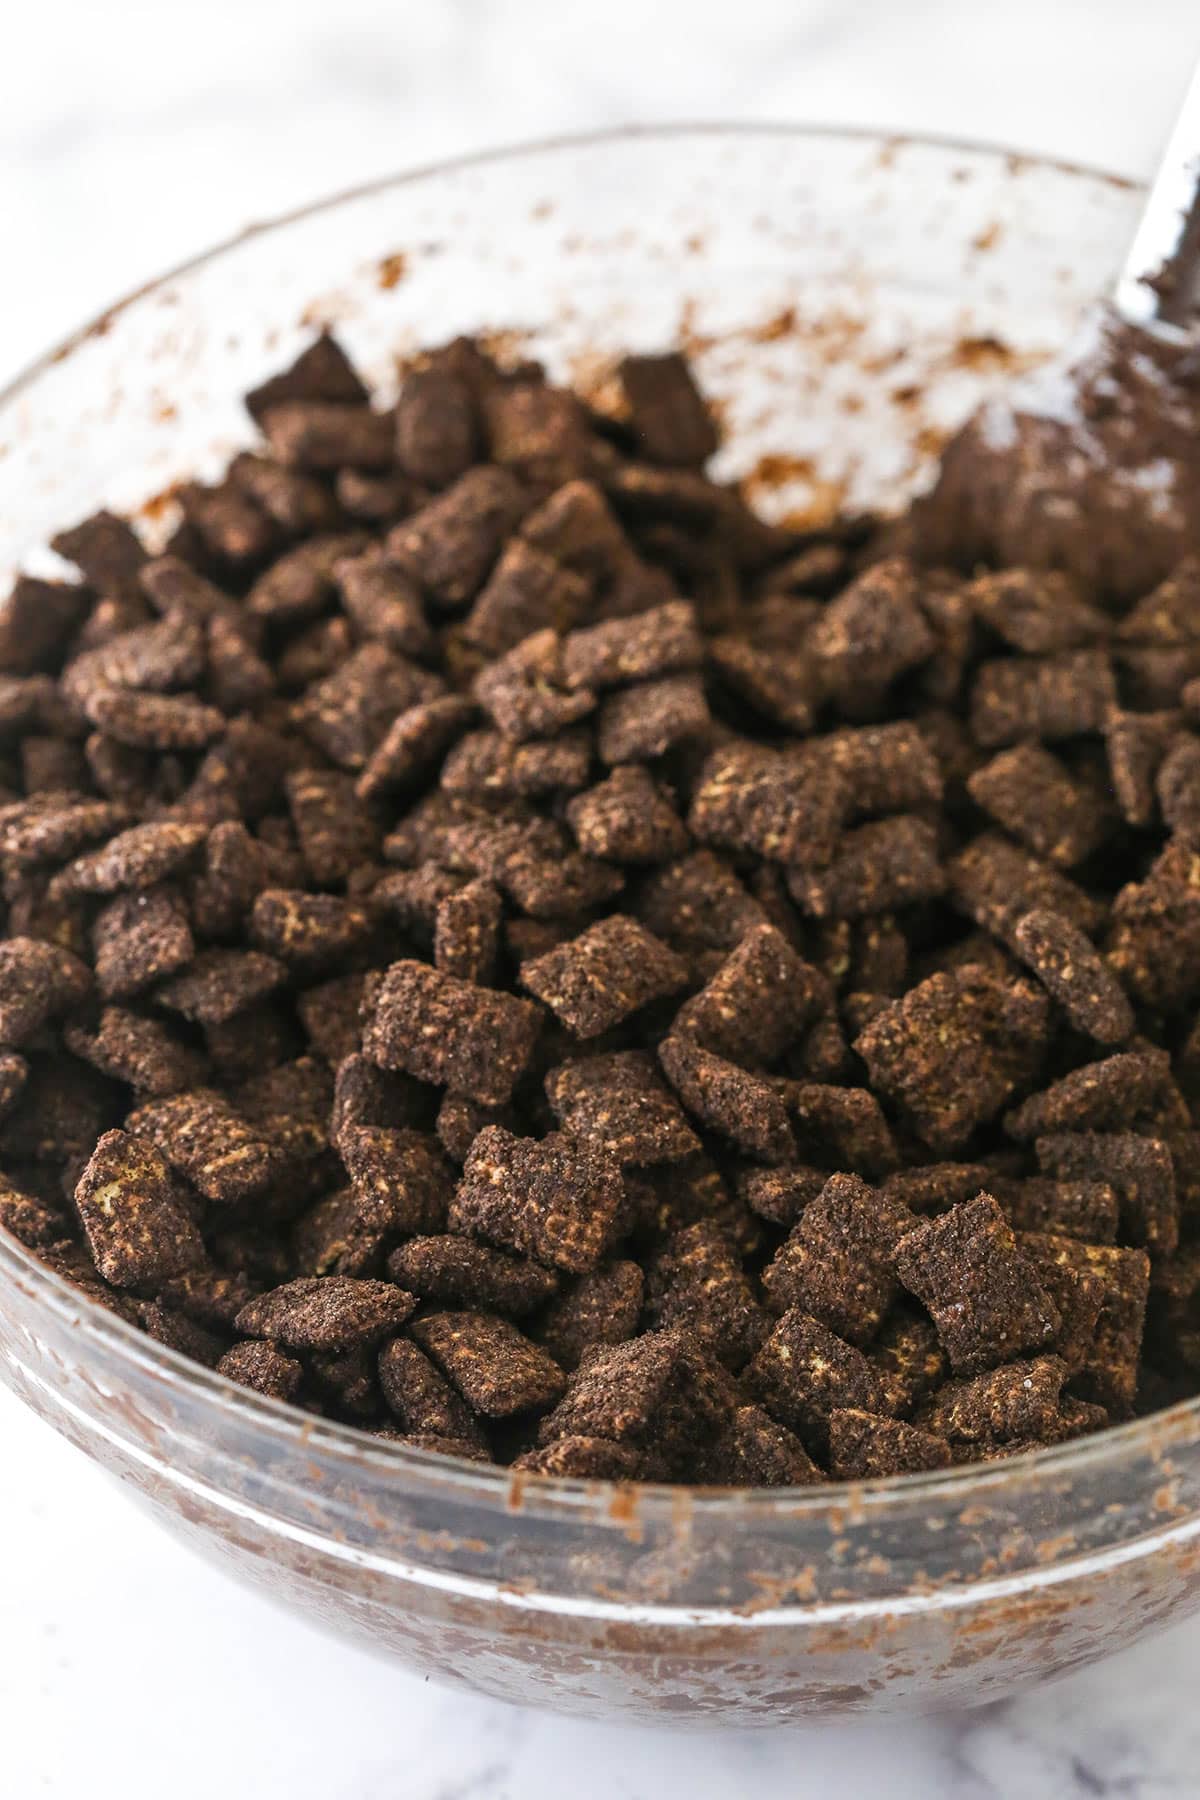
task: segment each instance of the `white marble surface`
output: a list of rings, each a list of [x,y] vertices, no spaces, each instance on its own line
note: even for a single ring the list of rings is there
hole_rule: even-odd
[[[46,0],[6,12],[0,72],[0,193],[7,251],[0,291],[0,380],[125,289],[242,225],[359,180],[449,153],[560,131],[665,117],[838,120],[999,140],[1140,174],[1150,168],[1200,42],[1196,0],[907,0],[688,0],[468,0],[417,7],[399,0],[209,0],[201,6],[133,0]],[[558,1800],[670,1800],[687,1795],[824,1796],[832,1791],[941,1800],[1060,1800],[1109,1795],[1138,1800],[1200,1792],[1200,1717],[1194,1704],[1200,1621],[1013,1705],[934,1722],[792,1734],[680,1736],[572,1723],[445,1693],[331,1641],[241,1590],[150,1528],[119,1491],[4,1394],[0,1397],[0,1792],[14,1800],[113,1800],[131,1790],[199,1800],[228,1792],[274,1800]]]

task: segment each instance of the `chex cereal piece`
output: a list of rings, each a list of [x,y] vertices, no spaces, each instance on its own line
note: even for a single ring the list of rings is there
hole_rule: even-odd
[[[579,1366],[585,1352],[597,1346],[612,1346],[636,1337],[642,1310],[645,1280],[641,1265],[631,1261],[607,1261],[564,1288],[548,1306],[535,1333],[561,1367],[570,1371]]]
[[[578,790],[586,785],[592,762],[591,739],[586,729],[561,731],[555,737],[519,742],[492,730],[473,731],[460,738],[443,765],[439,784],[446,793],[482,802],[493,799],[528,798]]]
[[[1057,570],[1010,568],[981,574],[967,585],[965,595],[977,620],[1012,648],[1034,657],[1093,644],[1109,635],[1110,621],[1103,611],[1087,603],[1070,577]]]
[[[628,915],[612,914],[577,937],[520,967],[521,983],[548,1007],[578,1038],[595,1037],[652,1001],[678,991],[687,981],[687,968],[679,956]]]
[[[126,808],[111,801],[91,798],[68,791],[50,790],[0,806],[0,853],[19,866],[30,866],[45,862],[58,862],[99,839],[108,839],[130,821]]]
[[[816,746],[841,775],[848,795],[849,817],[908,812],[924,806],[936,806],[942,799],[944,780],[938,762],[916,725],[905,720],[893,723],[844,729],[819,739]]]
[[[1020,1232],[1018,1240],[1023,1251],[1036,1266],[1040,1280],[1059,1313],[1061,1322],[1052,1347],[1054,1354],[1066,1364],[1070,1377],[1082,1374],[1095,1357],[1097,1332],[1106,1297],[1105,1283],[1097,1272],[1059,1260],[1054,1253],[1055,1233]]]
[[[475,683],[475,696],[502,733],[513,740],[551,736],[595,711],[596,696],[585,687],[567,689],[562,640],[557,632],[549,629],[537,632],[485,668]]]
[[[360,800],[371,800],[386,790],[406,787],[428,772],[456,742],[477,715],[472,702],[458,695],[441,695],[400,710],[372,750],[357,781],[355,791]]]
[[[503,910],[501,896],[491,882],[479,878],[443,898],[439,905],[436,918],[434,943],[435,963],[439,970],[466,981],[488,984],[494,979]]]
[[[795,1128],[795,1135],[802,1153],[873,1178],[884,1175],[896,1167],[899,1155],[895,1140],[877,1099],[867,1089],[830,1084],[786,1081],[779,1088]]]
[[[733,1369],[740,1368],[758,1348],[772,1327],[730,1239],[713,1220],[704,1220],[675,1232],[655,1255],[649,1267],[646,1296],[646,1318],[653,1327],[684,1326],[722,1362]]]
[[[540,1141],[515,1137],[500,1126],[491,1126],[480,1132],[473,1142],[449,1210],[450,1230],[474,1233],[499,1246],[506,1247],[572,1273],[584,1273],[597,1266],[607,1246],[623,1195],[619,1163],[604,1150],[557,1134]]]
[[[249,919],[249,934],[259,950],[292,967],[312,971],[331,968],[344,961],[369,937],[373,924],[368,910],[330,894],[312,894],[304,890],[266,887],[255,897]]]
[[[672,1034],[659,1045],[659,1063],[687,1111],[702,1124],[730,1140],[753,1159],[769,1163],[786,1164],[795,1160],[795,1144],[788,1118],[788,1109],[778,1085],[715,1055],[681,1035]]]
[[[520,484],[506,469],[479,467],[466,471],[456,482],[390,532],[385,543],[388,553],[410,569],[437,605],[457,608],[472,599],[483,585],[502,543],[524,512],[526,503]]]
[[[848,797],[844,780],[835,768],[811,755],[787,754],[740,740],[713,751],[699,774],[688,822],[693,835],[704,844],[739,852],[750,852],[789,865],[816,865],[830,856],[844,817]]]
[[[1041,1271],[1051,1261],[1083,1275],[1097,1277],[1103,1285],[1103,1298],[1092,1347],[1074,1384],[1085,1398],[1105,1406],[1116,1419],[1130,1415],[1138,1388],[1138,1373],[1150,1280],[1150,1261],[1144,1250],[1083,1243],[1066,1236],[1027,1234],[1022,1241],[1025,1253]]]
[[[1126,1123],[1153,1106],[1164,1094],[1170,1079],[1170,1060],[1161,1052],[1149,1050],[1120,1053],[1076,1068],[1044,1090],[1031,1096],[1004,1120],[1009,1135],[1024,1142],[1056,1132],[1101,1129]]]
[[[366,640],[377,642],[401,655],[422,659],[436,656],[437,640],[427,618],[419,588],[408,572],[375,546],[358,554],[344,557],[333,565],[333,575],[346,613]]]
[[[525,1452],[515,1458],[511,1466],[516,1471],[554,1477],[587,1480],[635,1480],[643,1473],[643,1458],[632,1448],[595,1437],[575,1435],[564,1437],[541,1448]]]
[[[987,1163],[942,1162],[902,1168],[889,1173],[882,1183],[882,1190],[888,1197],[921,1214],[941,1213],[957,1203],[973,1198],[986,1187],[994,1172]]]
[[[926,820],[912,815],[897,815],[857,827],[842,837],[828,864],[815,868],[801,866],[789,871],[788,889],[801,909],[819,918],[835,917],[848,918],[887,911],[938,897],[946,884],[938,857],[935,827]]]
[[[388,1241],[388,1231],[364,1223],[355,1191],[348,1187],[324,1197],[297,1219],[291,1233],[290,1254],[284,1267],[270,1271],[273,1279],[280,1279],[284,1274],[374,1276],[381,1274]]]
[[[1056,1233],[1095,1243],[1112,1243],[1116,1240],[1119,1217],[1118,1191],[1107,1181],[1082,1179],[1060,1180],[1030,1176],[1019,1179],[993,1178],[994,1192],[1015,1231]]]
[[[822,1191],[829,1177],[824,1170],[799,1165],[789,1168],[746,1168],[736,1176],[737,1193],[754,1212],[771,1223],[790,1229],[800,1217],[805,1209]]]
[[[850,1407],[894,1417],[903,1401],[895,1383],[859,1351],[797,1307],[785,1312],[742,1376],[746,1389],[777,1421],[798,1432],[805,1442],[822,1448],[827,1438],[829,1419],[834,1409]]]
[[[994,749],[1030,738],[1053,741],[1101,731],[1117,697],[1111,662],[1106,650],[1086,648],[1044,657],[1015,657],[983,663],[976,676],[971,698],[971,730],[979,746]]]
[[[1059,1179],[1104,1181],[1118,1191],[1123,1226],[1132,1239],[1157,1255],[1171,1255],[1179,1240],[1179,1214],[1174,1165],[1169,1146],[1158,1138],[1126,1132],[1054,1132],[1036,1138],[1035,1149],[1040,1170]]]
[[[650,875],[642,885],[634,905],[637,918],[657,936],[681,950],[711,949],[731,951],[750,927],[768,922],[763,907],[748,891],[730,866],[713,851],[699,850]]]
[[[425,1316],[411,1327],[413,1337],[475,1412],[491,1419],[545,1410],[562,1396],[567,1378],[546,1351],[529,1340],[508,1321],[477,1311],[458,1311]]]
[[[931,1311],[942,1344],[957,1374],[970,1375],[1025,1352],[1049,1347],[1062,1323],[1032,1264],[1023,1253],[996,1200],[986,1193],[918,1226],[898,1241],[895,1266],[901,1282]]]
[[[942,1385],[948,1373],[947,1360],[934,1326],[925,1314],[902,1303],[893,1309],[870,1349],[870,1360],[882,1372],[902,1401],[901,1410],[908,1412],[915,1408],[926,1395]]]
[[[285,780],[289,808],[304,863],[315,885],[328,888],[342,883],[355,867],[371,858],[378,848],[378,833],[371,818],[358,799],[352,776],[338,772],[307,768],[290,773]]]
[[[380,984],[363,1037],[363,1052],[380,1067],[404,1070],[423,1081],[438,1083],[486,1104],[505,1104],[529,1062],[541,1020],[540,1010],[529,1001],[476,986],[412,961],[402,961],[391,965]]]
[[[718,430],[684,357],[676,352],[624,356],[617,371],[640,452],[653,462],[675,465],[702,465],[718,446]]]
[[[31,1039],[47,1020],[74,1007],[85,998],[91,987],[91,973],[86,964],[68,950],[32,937],[12,937],[0,943],[0,1044],[17,1049]]]
[[[832,1175],[817,1198],[810,1202],[761,1279],[769,1304],[778,1314],[795,1307],[811,1315],[848,1342],[864,1347],[876,1334],[898,1290],[894,1256],[898,1241],[916,1223],[908,1210],[867,1185],[855,1175]]]
[[[238,1383],[270,1398],[286,1401],[294,1399],[300,1388],[303,1378],[303,1367],[296,1359],[288,1356],[275,1345],[265,1341],[247,1340],[236,1345],[222,1356],[216,1365],[217,1372]]]
[[[491,656],[502,655],[536,632],[547,628],[566,633],[585,616],[591,592],[590,579],[563,566],[559,561],[519,538],[509,539],[463,624],[464,635],[471,645]]]
[[[566,1134],[601,1148],[623,1165],[671,1162],[695,1153],[701,1147],[677,1101],[659,1075],[653,1059],[646,1051],[632,1051],[599,1055],[562,1063],[545,1077],[546,1096]]]
[[[679,1010],[672,1030],[690,1037],[713,1053],[744,1067],[768,1067],[796,1042],[804,1028],[824,1006],[827,989],[820,974],[796,954],[782,934],[772,925],[765,924],[749,929],[707,985]]]
[[[627,619],[614,619],[570,633],[563,644],[563,664],[567,685],[573,689],[583,688],[595,691],[701,667],[704,652],[693,605],[683,600],[670,602]]]
[[[1112,791],[1122,816],[1132,826],[1145,829],[1154,823],[1158,809],[1156,782],[1160,767],[1178,728],[1179,714],[1172,712],[1136,712],[1117,708],[1107,717],[1105,739]]]
[[[412,707],[433,700],[445,690],[441,679],[378,642],[368,642],[346,657],[328,677],[308,688],[302,700],[293,708],[293,718],[303,733],[340,767],[351,770],[361,770],[385,736],[394,718]]]
[[[103,1073],[128,1083],[135,1091],[153,1098],[199,1084],[206,1070],[203,1055],[181,1042],[161,1021],[118,1007],[105,1007],[92,1031],[82,1026],[67,1026],[63,1032],[66,1046]]]
[[[875,563],[827,604],[810,633],[807,647],[817,666],[822,689],[847,717],[869,717],[894,681],[929,657],[935,649],[935,639],[917,601],[917,585],[912,567],[901,557]]]
[[[173,1168],[177,1169],[207,1198],[218,1203],[234,1203],[257,1193],[267,1185],[275,1171],[275,1159],[266,1140],[239,1116],[223,1096],[210,1088],[194,1088],[142,1106],[130,1114],[125,1122],[132,1133],[150,1138]]]
[[[298,1278],[252,1300],[238,1313],[234,1327],[246,1336],[270,1339],[300,1353],[339,1352],[371,1344],[400,1330],[416,1308],[416,1298],[389,1282],[333,1276],[321,1278]]]
[[[26,1193],[11,1183],[8,1178],[0,1175],[0,1227],[31,1248],[44,1247],[65,1239],[67,1228],[61,1213],[34,1195]]]
[[[158,1002],[194,1022],[206,1025],[223,1023],[276,990],[287,978],[287,967],[276,958],[255,950],[211,949],[199,953],[184,972],[161,984],[155,993]]]
[[[116,835],[101,849],[77,858],[55,878],[60,891],[111,894],[127,888],[150,888],[188,863],[209,834],[204,826],[165,820],[130,828]]]
[[[685,673],[642,682],[606,695],[601,702],[596,725],[598,754],[604,763],[612,765],[664,756],[672,749],[704,736],[712,721],[702,681],[697,674]]]
[[[1192,848],[1200,847],[1200,739],[1190,733],[1179,733],[1173,740],[1157,771],[1155,787],[1164,822],[1177,841]]]
[[[387,1406],[408,1433],[446,1438],[473,1445],[480,1450],[487,1450],[487,1439],[473,1412],[420,1348],[406,1337],[395,1337],[382,1348],[378,1364],[379,1383]]]
[[[1012,934],[1010,946],[1063,1009],[1072,1025],[1104,1045],[1121,1044],[1133,1033],[1135,1022],[1131,1004],[1112,969],[1083,933],[1060,914],[1043,909],[1023,914]]]
[[[114,1129],[102,1135],[75,1188],[75,1203],[91,1254],[102,1277],[117,1287],[140,1287],[161,1282],[204,1260],[204,1245],[166,1162],[151,1143]]]
[[[953,975],[936,973],[878,1015],[857,1038],[854,1046],[867,1065],[873,1085],[901,1107],[917,1132],[937,1152],[950,1152],[964,1144],[976,1126],[995,1116],[1017,1086],[1028,1080],[1036,1067],[1047,1033],[1048,1005],[1041,991],[1020,980],[1005,984],[970,966]]]
[[[950,1381],[931,1398],[921,1415],[925,1427],[959,1443],[1018,1440],[1052,1441],[1067,1367],[1060,1357],[1048,1356],[1010,1363],[965,1381]]]
[[[222,1274],[209,1267],[197,1267],[165,1281],[157,1296],[163,1305],[215,1331],[232,1329],[237,1313],[257,1292],[255,1285],[243,1274]]]
[[[318,400],[348,404],[365,403],[370,396],[342,347],[328,331],[321,331],[288,368],[261,383],[244,396],[244,404],[252,417],[259,422],[271,408],[285,402]]]
[[[440,1231],[444,1227],[452,1186],[452,1172],[436,1140],[428,1134],[409,1129],[343,1123],[338,1136],[338,1149],[351,1182],[358,1221],[366,1230],[383,1233]]]
[[[416,1236],[392,1252],[388,1260],[388,1275],[401,1286],[427,1300],[435,1300],[450,1305],[466,1305],[518,1318],[544,1305],[555,1293],[559,1284],[554,1273],[527,1258],[485,1246],[462,1236]]]
[[[1109,832],[1110,818],[1099,792],[1073,777],[1060,759],[1036,744],[1023,743],[1002,752],[968,778],[967,787],[972,799],[998,823],[1052,865],[1068,870],[1101,848]]]
[[[932,1470],[948,1466],[951,1461],[951,1447],[946,1438],[901,1420],[890,1419],[854,1408],[838,1408],[831,1411],[829,1423],[829,1470],[838,1480],[866,1480],[906,1473]]]
[[[566,1395],[539,1427],[539,1440],[546,1445],[566,1436],[597,1436],[653,1455],[666,1478],[683,1471],[720,1435],[733,1408],[734,1392],[729,1376],[688,1331],[675,1327],[595,1352],[572,1380]]]
[[[1097,930],[1102,918],[1100,906],[1070,879],[996,833],[983,833],[946,865],[952,902],[983,929],[1009,943],[1020,919],[1033,910],[1049,910],[1065,918],[1074,928],[1090,936]]]
[[[689,839],[683,822],[661,785],[639,764],[616,767],[604,781],[568,802],[565,814],[582,851],[589,855],[619,863],[648,864],[670,862],[687,850]]]
[[[709,1485],[744,1487],[802,1486],[819,1484],[826,1479],[797,1436],[773,1419],[763,1408],[755,1405],[737,1406],[700,1463],[699,1478]]]

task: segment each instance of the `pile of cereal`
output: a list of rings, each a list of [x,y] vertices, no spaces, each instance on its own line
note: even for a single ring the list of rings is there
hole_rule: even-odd
[[[389,1438],[540,1473],[719,1484],[792,1484],[930,1469],[1065,1441],[1200,1387],[1200,1026],[1200,561],[1130,604],[1035,568],[953,570],[920,562],[908,523],[800,533],[770,525],[703,471],[718,434],[682,357],[629,356],[619,368],[622,406],[606,417],[528,364],[503,371],[467,340],[431,352],[410,368],[394,409],[378,409],[336,341],[325,335],[247,400],[263,439],[214,485],[185,484],[168,553],[152,558],[127,523],[102,512],[54,541],[81,580],[20,579],[0,614],[4,940],[0,945],[0,1223],[90,1299],[250,1389]]]

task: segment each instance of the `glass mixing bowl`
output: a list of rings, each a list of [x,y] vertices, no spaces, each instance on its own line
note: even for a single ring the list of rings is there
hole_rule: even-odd
[[[124,302],[17,381],[0,401],[0,571],[54,564],[41,547],[52,532],[103,503],[141,511],[150,536],[169,525],[171,482],[213,472],[250,435],[237,395],[295,354],[314,322],[330,321],[385,392],[408,348],[478,329],[602,390],[611,351],[684,341],[728,428],[723,472],[741,475],[774,513],[817,520],[836,507],[899,504],[927,474],[945,433],[982,394],[1057,348],[1113,272],[1138,210],[1137,190],[1108,176],[977,148],[800,129],[686,129],[622,134],[501,153],[385,182],[247,235]],[[178,1533],[282,1599],[421,1670],[522,1702],[599,1715],[745,1724],[944,1707],[993,1699],[1126,1644],[1200,1602],[1200,1401],[1082,1441],[978,1468],[843,1487],[722,1493],[524,1478],[371,1439],[239,1389],[98,1310],[7,1238],[0,1242],[0,1375],[46,1420],[121,1479]]]

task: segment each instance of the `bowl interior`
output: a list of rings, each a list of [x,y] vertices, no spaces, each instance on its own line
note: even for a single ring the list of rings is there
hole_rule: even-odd
[[[140,512],[151,537],[171,522],[170,485],[188,475],[214,475],[230,452],[252,438],[239,394],[292,356],[317,323],[332,323],[386,396],[400,361],[417,346],[472,331],[586,385],[601,401],[615,352],[681,342],[691,352],[728,432],[718,472],[743,478],[772,515],[819,523],[839,508],[897,507],[928,475],[940,444],[982,394],[1059,347],[1117,267],[1138,210],[1137,190],[1114,178],[978,148],[800,129],[683,128],[524,148],[391,180],[250,233],[120,303],[12,386],[0,409],[0,572],[53,567],[41,547],[54,530],[102,504]]]

